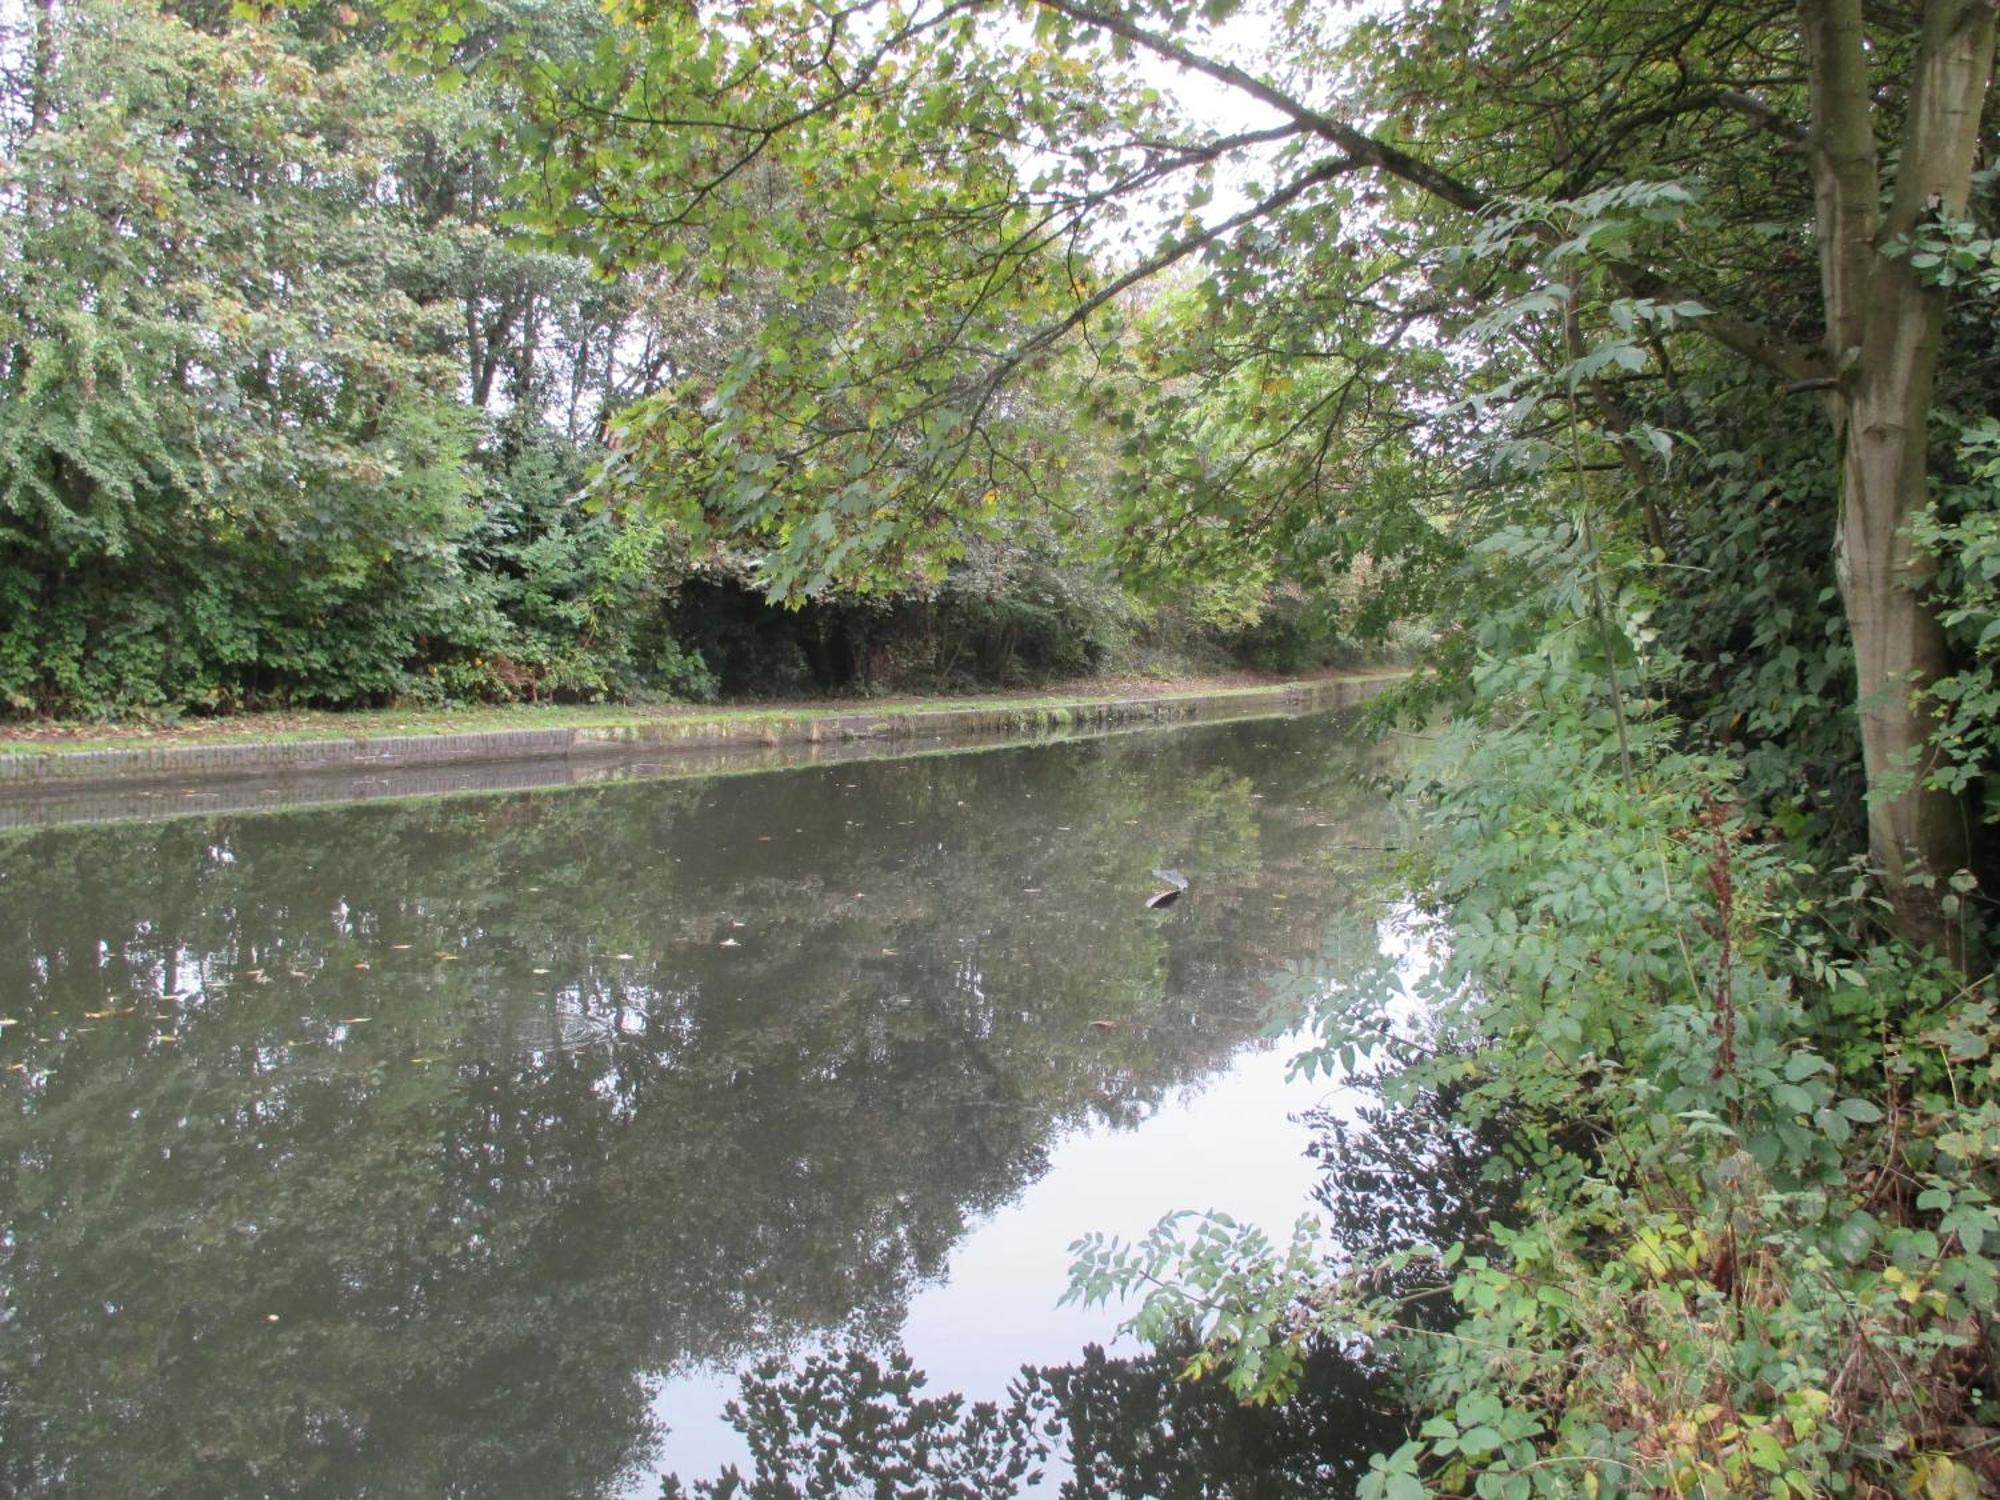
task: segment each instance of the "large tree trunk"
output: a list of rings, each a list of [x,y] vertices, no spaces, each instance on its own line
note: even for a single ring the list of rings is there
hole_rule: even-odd
[[[1927,213],[1963,211],[1978,141],[1980,113],[1994,66],[1995,0],[1927,0],[1891,198],[1885,214],[1862,0],[1800,0],[1812,98],[1812,156],[1828,359],[1837,376],[1829,400],[1841,447],[1841,586],[1856,653],[1858,704],[1868,786],[1870,858],[1885,881],[1900,929],[1907,938],[1959,958],[1956,930],[1939,907],[1941,880],[1968,862],[1969,823],[1956,799],[1928,785],[1933,717],[1928,689],[1949,668],[1945,635],[1929,591],[1935,567],[1912,546],[1908,524],[1928,503],[1928,424],[1943,313],[1943,292],[1923,284],[1905,257],[1881,252],[1905,239]]]
[[[1857,693],[1865,772],[1869,789],[1868,828],[1871,861],[1882,875],[1904,936],[1960,957],[1955,925],[1947,923],[1936,899],[1945,876],[1967,864],[1969,853],[1966,815],[1958,799],[1927,784],[1932,761],[1927,690],[1949,668],[1945,635],[1927,589],[1934,568],[1913,548],[1907,523],[1927,504],[1926,429],[1934,355],[1928,349],[1861,369],[1843,415],[1840,578],[1857,664]],[[1915,319],[1901,331],[1914,341],[1925,325]],[[1925,871],[1939,880],[1912,883]]]

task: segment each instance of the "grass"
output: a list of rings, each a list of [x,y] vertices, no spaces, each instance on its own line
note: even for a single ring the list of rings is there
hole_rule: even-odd
[[[606,728],[673,720],[736,726],[818,715],[864,714],[883,717],[941,710],[1015,709],[1038,710],[1131,698],[1224,697],[1264,692],[1292,680],[1238,674],[1229,678],[1154,679],[1090,679],[1024,692],[955,697],[947,696],[825,699],[730,705],[514,705],[487,707],[275,712],[186,720],[171,724],[32,721],[0,726],[0,755],[146,748],[182,744],[270,743],[571,728]],[[1359,671],[1324,675],[1364,680],[1390,673]]]

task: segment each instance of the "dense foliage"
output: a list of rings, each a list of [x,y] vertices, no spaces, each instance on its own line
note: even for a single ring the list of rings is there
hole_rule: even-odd
[[[753,295],[726,306],[669,272],[605,278],[574,252],[514,238],[525,156],[504,128],[518,100],[499,78],[445,93],[393,70],[380,28],[354,7],[308,5],[252,23],[228,5],[45,3],[10,37],[0,201],[0,712],[80,715],[480,699],[622,699],[1008,683],[1080,675],[1162,650],[1171,664],[1322,663],[1339,654],[1290,629],[1275,643],[1205,630],[1197,612],[1140,605],[1078,541],[1038,524],[947,528],[935,573],[856,600],[827,588],[795,618],[766,609],[757,549],[714,545],[693,528],[583,499],[614,415],[670,382],[721,367],[773,308]],[[573,55],[605,29],[595,4],[527,7],[540,46]]]

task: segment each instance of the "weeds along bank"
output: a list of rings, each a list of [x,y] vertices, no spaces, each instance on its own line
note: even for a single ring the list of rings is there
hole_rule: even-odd
[[[1236,1390],[1251,1401],[1284,1397],[1317,1342],[1370,1351],[1409,1403],[1409,1441],[1375,1461],[1362,1495],[1982,1495],[2000,1478],[1994,1313],[2000,1248],[2000,1019],[1991,982],[1885,937],[1883,904],[1863,866],[1819,863],[1746,795],[1742,756],[1689,748],[1691,732],[1655,709],[1628,718],[1629,775],[1601,679],[1553,670],[1547,657],[1490,674],[1470,711],[1425,749],[1409,786],[1416,905],[1391,917],[1400,937],[1384,949],[1369,930],[1338,934],[1325,967],[1293,976],[1299,996],[1317,995],[1313,1064],[1359,1066],[1374,1100],[1358,1126],[1336,1128],[1341,1169],[1403,1180],[1390,1214],[1342,1219],[1337,1182],[1325,1200],[1340,1253],[1312,1234],[1275,1248],[1220,1225],[1169,1225],[1138,1246],[1091,1243],[1074,1270],[1077,1295],[1151,1290],[1137,1323],[1157,1338],[1193,1323]],[[1945,908],[1972,929],[1970,875],[1946,876]]]

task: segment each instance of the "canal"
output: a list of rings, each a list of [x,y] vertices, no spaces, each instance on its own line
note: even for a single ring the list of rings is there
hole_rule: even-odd
[[[1325,715],[727,776],[12,831],[0,846],[0,1489],[46,1496],[625,1496],[730,1491],[700,1482],[843,1429],[850,1443],[964,1449],[964,1489],[931,1479],[881,1493],[1339,1494],[1350,1466],[1392,1430],[1364,1373],[1332,1361],[1323,1399],[1282,1418],[1175,1388],[1170,1362],[1114,1339],[1120,1311],[1060,1306],[1071,1241],[1089,1230],[1136,1236],[1171,1209],[1219,1209],[1284,1234],[1322,1180],[1312,1123],[1345,1108],[1338,1085],[1292,1078],[1272,981],[1316,960],[1332,925],[1364,916],[1387,838],[1380,751]],[[928,1401],[954,1391],[1003,1409],[1032,1395],[1043,1454],[1008,1469],[999,1437]],[[1186,892],[1155,908],[1160,868],[1184,874]]]

